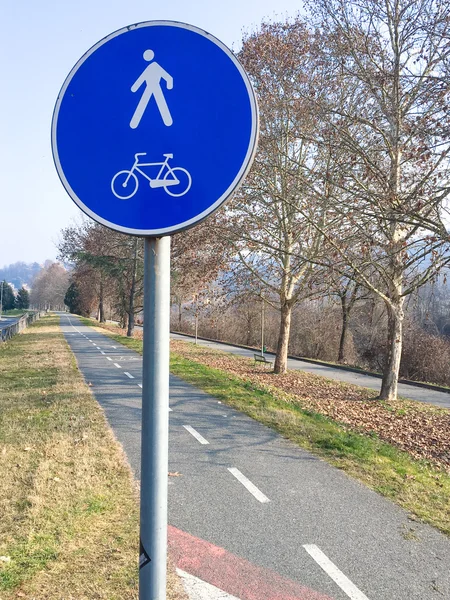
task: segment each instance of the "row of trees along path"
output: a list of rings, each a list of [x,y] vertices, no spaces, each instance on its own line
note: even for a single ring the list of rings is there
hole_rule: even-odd
[[[173,238],[172,297],[181,317],[182,304],[205,302],[208,282],[214,282],[212,290],[236,301],[243,296],[256,296],[280,310],[280,326],[274,372],[286,371],[292,310],[302,299],[336,295],[340,298],[344,317],[343,338],[350,311],[356,300],[374,295],[384,303],[388,317],[388,350],[384,367],[380,399],[396,399],[401,353],[405,298],[438,275],[450,260],[448,223],[450,108],[450,5],[444,0],[316,0],[309,5],[309,17],[263,23],[255,32],[245,35],[239,57],[254,83],[260,107],[260,142],[252,170],[231,202],[200,226]],[[63,231],[59,255],[74,263],[69,297],[79,311],[88,313],[93,302],[98,302],[100,320],[104,320],[104,300],[113,305],[131,334],[135,315],[142,306],[142,241],[87,223]]]
[[[143,302],[143,288],[144,252],[142,239],[122,234],[90,221],[85,221],[81,225],[68,227],[62,231],[59,246],[59,254],[61,259],[70,261],[74,266],[65,300],[71,311],[81,314],[90,315],[95,306],[100,322],[106,322],[106,302],[120,318],[122,326],[126,328],[128,337],[133,334],[136,314],[142,312]],[[195,228],[173,237],[171,274],[172,286],[172,301],[181,306],[185,297],[192,297],[210,281],[217,277],[221,269],[226,267],[229,261],[229,245],[217,237],[209,219],[208,224],[202,224]],[[218,221],[220,217],[214,216],[212,221]]]
[[[229,227],[226,233],[234,243],[238,260],[235,272],[256,290],[276,299],[282,313],[275,369],[278,373],[286,371],[291,309],[302,298],[322,293],[323,287],[345,288],[350,280],[384,300],[388,315],[388,350],[380,395],[382,399],[396,399],[402,344],[403,305],[406,297],[437,274],[449,261],[449,236],[445,224],[445,203],[449,190],[449,45],[450,8],[447,2],[432,2],[319,0],[310,6],[312,16],[308,24],[299,18],[282,23],[264,23],[259,30],[245,39],[240,57],[253,80],[259,99],[261,115],[260,144],[254,168],[229,209]]]

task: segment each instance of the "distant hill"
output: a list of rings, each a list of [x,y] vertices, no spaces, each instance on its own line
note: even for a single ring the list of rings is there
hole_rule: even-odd
[[[0,279],[1,281],[5,280],[10,283],[14,284],[16,289],[20,289],[24,283],[31,287],[33,280],[37,274],[42,269],[42,265],[36,262],[33,263],[17,262],[16,263],[0,268]]]

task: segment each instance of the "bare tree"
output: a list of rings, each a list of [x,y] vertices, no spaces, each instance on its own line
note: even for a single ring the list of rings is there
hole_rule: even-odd
[[[69,274],[61,264],[57,263],[50,263],[40,271],[34,279],[30,296],[30,303],[37,308],[49,310],[64,310],[64,298],[69,285]]]
[[[450,24],[450,6],[444,0],[316,0],[311,6],[315,23],[328,43],[322,46],[322,61],[331,81],[339,84],[327,99],[317,98],[316,106],[326,126],[319,132],[323,146],[335,150],[334,166],[324,175],[334,194],[333,218],[342,236],[334,239],[316,223],[332,250],[331,258],[335,268],[350,269],[351,276],[384,301],[388,317],[388,349],[380,394],[381,399],[396,399],[402,344],[402,328],[405,298],[437,273],[448,260],[447,235],[442,223],[442,216],[449,190],[449,134],[450,130],[449,81],[443,75],[450,50],[448,35]],[[353,242],[354,235],[366,242],[362,246]]]
[[[321,73],[312,57],[316,51],[314,38],[300,19],[279,23],[263,23],[259,30],[245,38],[239,57],[250,76],[257,92],[261,115],[259,147],[253,167],[243,186],[227,209],[228,219],[225,234],[234,244],[238,261],[233,272],[257,295],[263,293],[267,300],[281,311],[280,327],[274,371],[278,373],[286,372],[292,310],[298,301],[317,292],[321,277],[314,262],[323,250],[323,232],[311,224],[311,220],[320,223],[323,230],[329,230],[323,203],[312,202],[308,187],[313,185],[316,170],[323,169],[327,159],[326,154],[313,138],[318,119],[313,104],[304,100],[313,96],[322,86]]]

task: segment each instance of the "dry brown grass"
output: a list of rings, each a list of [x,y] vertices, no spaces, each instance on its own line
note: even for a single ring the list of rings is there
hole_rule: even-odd
[[[103,414],[77,369],[73,356],[59,329],[57,317],[48,317],[0,347],[0,515],[0,600],[23,598],[38,600],[128,600],[137,599],[138,502],[133,480],[124,456],[107,423]],[[170,568],[168,597],[172,600],[185,598],[176,575]]]

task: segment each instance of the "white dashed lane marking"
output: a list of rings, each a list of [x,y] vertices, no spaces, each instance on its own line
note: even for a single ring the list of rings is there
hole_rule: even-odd
[[[331,578],[351,600],[369,600],[367,596],[356,587],[316,545],[311,544],[309,545],[303,545],[303,547],[308,553],[317,563]]]
[[[113,363],[117,368],[121,368],[121,366],[119,364],[115,363]]]
[[[271,502],[255,485],[236,468],[228,468],[228,471],[237,479],[241,482],[244,486],[258,501],[262,503],[266,503]]]
[[[128,372],[124,372],[125,375],[131,379],[135,379],[133,378],[135,377]]]
[[[188,425],[184,425],[183,427],[198,441],[202,444],[205,445],[210,443],[198,432],[192,427]]]

